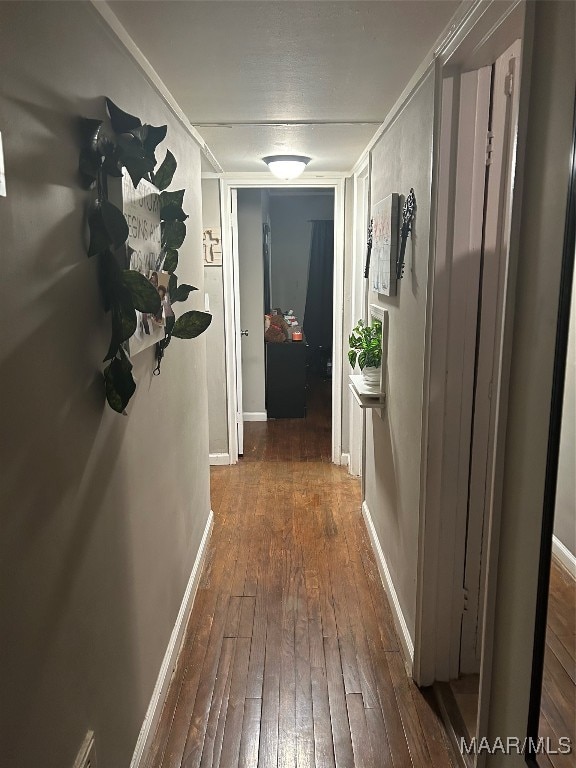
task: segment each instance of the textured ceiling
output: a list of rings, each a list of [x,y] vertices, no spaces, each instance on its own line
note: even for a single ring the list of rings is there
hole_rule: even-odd
[[[379,2],[283,1],[252,2],[243,0],[119,1],[108,4],[163,80],[226,171],[263,171],[261,156],[288,151],[312,156],[309,171],[349,171],[416,69],[450,19],[460,2],[444,0],[384,0]]]

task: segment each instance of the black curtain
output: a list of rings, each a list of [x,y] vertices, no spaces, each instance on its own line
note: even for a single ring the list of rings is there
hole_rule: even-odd
[[[270,246],[269,242],[270,238],[270,228],[268,224],[264,222],[263,229],[263,253],[264,275],[264,314],[270,314],[271,310],[271,299],[270,276]]]
[[[327,350],[332,347],[333,319],[333,280],[334,258],[334,222],[330,220],[313,220],[307,290],[303,327],[307,342],[314,349],[323,348]]]

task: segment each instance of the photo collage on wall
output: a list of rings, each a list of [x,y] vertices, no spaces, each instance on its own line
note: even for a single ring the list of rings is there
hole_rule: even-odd
[[[123,212],[129,228],[127,244],[130,250],[130,269],[138,271],[145,275],[157,289],[161,298],[161,307],[159,312],[155,315],[137,311],[137,328],[129,343],[131,356],[164,339],[166,318],[175,316],[169,300],[168,285],[170,274],[161,270],[163,259],[161,246],[160,197],[156,187],[142,179],[135,190],[129,176],[125,173],[122,179]]]
[[[399,202],[398,194],[393,193],[372,207],[372,247],[370,263],[370,288],[379,294],[387,296],[395,296],[397,287],[396,270],[396,262],[398,246]]]

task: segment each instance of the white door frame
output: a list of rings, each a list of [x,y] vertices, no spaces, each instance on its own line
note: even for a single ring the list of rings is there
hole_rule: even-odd
[[[359,319],[366,320],[366,310],[367,298],[366,281],[364,277],[364,265],[366,257],[368,221],[369,217],[369,192],[370,186],[369,163],[368,155],[358,170],[353,175],[353,208],[352,239],[353,247],[351,265],[351,301],[350,328],[346,329],[347,335],[349,335]],[[360,407],[350,391],[348,391],[349,401],[349,473],[354,476],[360,476],[364,475],[363,455],[365,424],[365,410]]]
[[[228,438],[230,464],[238,463],[237,419],[242,417],[238,410],[235,374],[238,363],[236,341],[239,335],[235,310],[237,292],[234,287],[234,274],[231,213],[232,207],[232,190],[244,188],[332,188],[334,192],[334,267],[333,294],[334,300],[332,370],[332,462],[341,464],[342,456],[343,328],[344,284],[344,174],[318,174],[312,177],[301,177],[291,182],[274,181],[267,172],[244,174],[225,174],[220,177],[220,189],[222,232],[226,374]]]
[[[445,462],[447,423],[459,422],[450,413],[446,376],[449,349],[453,219],[455,198],[454,163],[457,129],[453,116],[458,106],[458,78],[460,74],[492,63],[517,40],[523,41],[519,67],[523,74],[522,89],[523,104],[528,94],[526,73],[530,64],[530,44],[524,45],[527,29],[529,44],[533,12],[529,4],[519,2],[478,7],[436,56],[435,155],[432,197],[431,246],[434,256],[429,282],[427,317],[427,356],[425,364],[421,494],[415,644],[413,675],[419,685],[429,685],[438,680],[450,680],[452,669],[450,655],[451,615],[458,598],[454,564],[454,510],[447,509],[444,502],[447,485],[455,482],[453,468]],[[501,368],[500,388],[494,395],[494,413],[492,421],[493,451],[493,483],[490,490],[492,511],[487,536],[488,552],[478,722],[478,737],[486,735],[492,660],[493,619],[500,524],[501,487],[514,304],[515,276],[519,237],[517,224],[521,208],[521,183],[525,127],[521,120],[511,142],[511,152],[505,173],[506,185],[503,227],[500,240],[504,266],[499,288],[502,314],[499,318],[495,349]],[[515,89],[514,106],[517,116],[520,87]],[[483,757],[479,756],[477,765],[483,764]],[[464,594],[460,583],[460,600]]]

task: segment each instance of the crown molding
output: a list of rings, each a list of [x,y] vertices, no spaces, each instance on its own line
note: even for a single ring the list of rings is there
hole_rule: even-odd
[[[131,37],[105,0],[90,0],[92,6],[123,46],[139,67],[151,85],[186,131],[197,144],[215,172],[222,173],[223,169],[201,135],[191,123],[169,90],[152,65]]]

